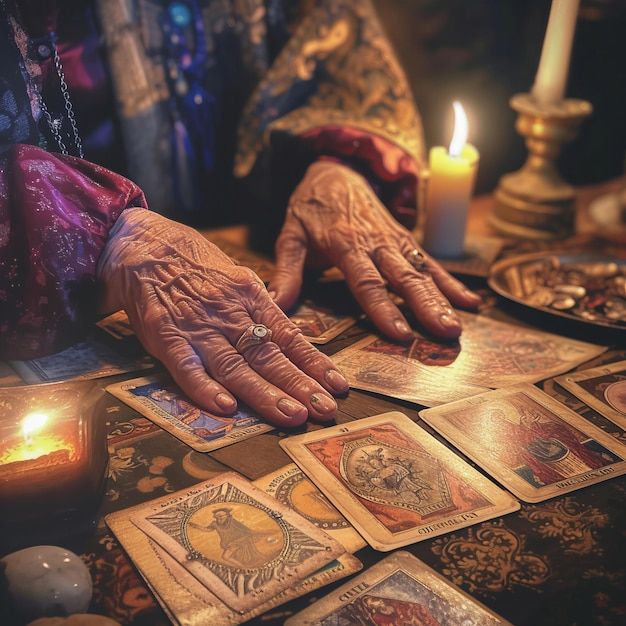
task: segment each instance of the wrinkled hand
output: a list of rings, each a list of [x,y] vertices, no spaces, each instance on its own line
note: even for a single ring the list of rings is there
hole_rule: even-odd
[[[380,330],[394,340],[407,341],[413,336],[405,318],[389,296],[385,282],[402,297],[426,330],[442,338],[453,339],[461,335],[461,322],[450,305],[474,309],[480,302],[480,298],[451,276],[436,262],[421,251],[408,230],[397,223],[378,199],[364,178],[347,167],[329,162],[317,162],[311,166],[291,197],[284,226],[276,244],[277,269],[269,288],[277,304],[286,310],[294,304],[300,292],[305,262],[318,267],[334,265],[341,269],[352,292],[360,305]],[[420,272],[407,260],[415,249],[423,253],[423,268]]]
[[[111,233],[99,265],[99,276],[104,284],[104,308],[111,310],[124,308],[138,337],[148,351],[163,362],[179,386],[194,402],[210,411],[222,414],[233,414],[237,405],[234,394],[276,426],[294,426],[303,423],[308,415],[321,420],[332,418],[337,406],[330,393],[345,393],[349,386],[328,358],[310,345],[269,296],[262,282],[251,270],[239,266],[194,230],[143,209],[128,209],[120,217]],[[272,341],[250,347],[241,354],[233,348],[241,336],[253,323],[265,324],[272,332]]]

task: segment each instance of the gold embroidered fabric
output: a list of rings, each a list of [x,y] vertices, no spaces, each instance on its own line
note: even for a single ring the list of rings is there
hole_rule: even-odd
[[[369,0],[323,0],[304,18],[296,32],[276,59],[247,104],[239,127],[238,148],[235,160],[235,174],[241,178],[250,172],[260,152],[268,147],[271,133],[281,131],[296,136],[319,126],[340,125],[361,129],[381,136],[404,149],[419,164],[423,163],[424,145],[421,121],[415,107],[409,86]]]

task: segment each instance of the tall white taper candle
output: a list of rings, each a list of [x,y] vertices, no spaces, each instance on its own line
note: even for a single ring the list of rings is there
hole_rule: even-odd
[[[568,75],[569,64],[579,4],[580,0],[553,0],[550,13],[537,73],[531,93],[540,104],[550,104],[558,102],[563,99]]]

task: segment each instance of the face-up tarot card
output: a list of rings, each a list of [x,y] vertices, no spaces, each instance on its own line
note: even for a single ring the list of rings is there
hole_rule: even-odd
[[[486,626],[511,626],[508,622],[474,599],[407,552],[398,551],[384,559],[287,621],[284,626],[327,626],[352,625],[357,626],[404,625],[428,626],[449,625]]]
[[[356,318],[348,315],[340,315],[335,313],[329,308],[318,305],[309,300],[307,300],[299,305],[295,312],[289,316],[291,321],[302,331],[304,337],[310,342],[316,344],[323,344],[327,343],[352,326],[356,323]]]
[[[157,543],[131,522],[130,517],[137,511],[141,511],[146,505],[141,505],[106,516],[106,522],[137,567],[153,593],[174,624],[185,626],[231,626],[245,622],[292,599],[359,571],[363,567],[358,559],[347,553],[342,554],[335,560],[304,578],[290,581],[280,592],[267,601],[249,609],[234,611],[213,592],[206,587]],[[153,502],[154,503],[169,500],[170,496]]]
[[[162,376],[154,376],[130,380],[108,386],[107,391],[197,451],[206,452],[218,449],[274,429],[246,407],[241,407],[234,415],[226,417],[217,415],[200,408],[187,399],[171,380]]]
[[[622,429],[626,431],[626,361],[617,362],[559,377],[555,381],[590,407],[617,425]]]
[[[76,344],[61,352],[35,359],[23,361],[12,361],[11,364],[26,383],[31,384],[69,380],[85,380],[105,377],[152,368],[156,363],[150,356],[129,356],[117,352],[95,339],[89,338],[85,341]]]
[[[334,355],[333,359],[352,387],[406,400],[430,407],[472,396],[487,390],[525,382],[536,382],[563,372],[602,353],[606,348],[493,320],[484,316],[462,313],[463,333],[458,343],[438,343],[417,334],[413,342],[407,345],[395,344],[374,336],[369,336]]]
[[[494,391],[444,406],[420,411],[420,417],[522,500],[529,502],[537,502],[621,475],[626,473],[626,447],[555,400],[532,385],[520,385],[515,387]]]
[[[517,510],[519,503],[488,480],[403,414],[392,412],[280,440],[280,444],[305,473],[343,514],[372,547],[378,550],[387,551]]]
[[[301,579],[333,561],[346,551],[338,542],[293,511],[234,473],[228,473],[214,479],[207,481],[158,503],[148,503],[130,516],[131,521],[206,587],[233,610],[248,610],[271,599],[294,581]]]
[[[353,553],[365,546],[366,542],[352,527],[341,513],[335,508],[321,491],[306,476],[296,464],[290,464],[255,481],[255,485],[287,506],[291,508],[340,542],[348,552]]]
[[[120,310],[96,322],[96,326],[100,328],[116,339],[121,340],[127,337],[133,336],[134,332],[131,326],[130,321],[125,311]]]

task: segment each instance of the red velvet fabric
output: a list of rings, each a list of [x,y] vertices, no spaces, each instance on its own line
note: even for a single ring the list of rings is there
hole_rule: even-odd
[[[81,159],[49,153],[35,146],[17,144],[0,157],[0,358],[29,358],[56,351],[70,344],[84,330],[85,310],[96,307],[95,279],[97,262],[106,242],[109,231],[120,213],[126,208],[136,206],[147,207],[142,191],[134,183],[101,167]]]
[[[417,214],[418,163],[401,148],[382,137],[354,127],[344,126],[325,126],[316,128],[303,134],[302,139],[310,144],[311,149],[322,158],[326,157],[335,158],[345,164],[353,167],[365,175],[376,192],[398,221],[411,230],[415,225]]]

